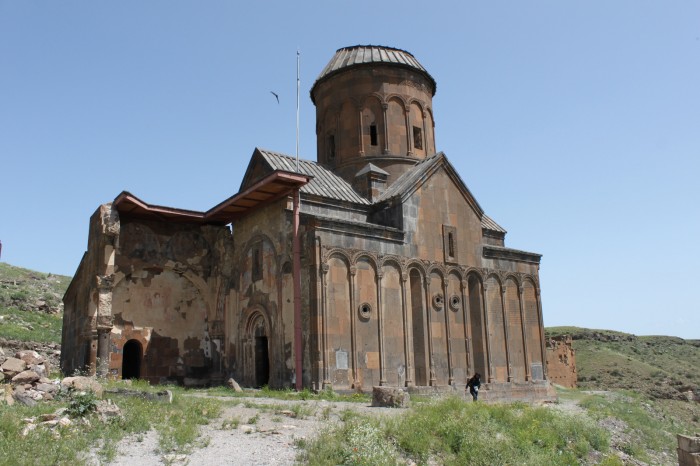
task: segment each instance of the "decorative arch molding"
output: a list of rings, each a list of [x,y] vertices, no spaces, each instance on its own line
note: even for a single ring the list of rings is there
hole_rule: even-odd
[[[406,112],[410,105],[406,96],[402,94],[394,93],[390,94],[385,95],[385,102],[388,103],[393,100],[398,102],[398,103],[402,105],[404,112],[405,110]]]
[[[334,258],[338,258],[342,260],[349,269],[353,264],[353,258],[345,250],[341,249],[333,249],[328,251],[328,252],[324,259],[324,264],[331,260],[330,259]]]
[[[379,268],[382,268],[388,265],[395,265],[398,270],[399,270],[401,274],[405,274],[405,261],[402,261],[400,256],[392,255],[387,255],[385,256],[380,256],[378,263]]]
[[[270,323],[271,321],[266,308],[259,304],[256,304],[243,311],[243,315],[241,321],[241,325],[240,334],[242,338],[250,338],[255,336],[255,329],[259,326],[258,324],[261,320],[266,335],[271,337],[271,327]]]
[[[414,98],[409,98],[406,104],[408,109],[410,106],[414,104],[418,107],[421,112],[422,117],[425,118],[426,116],[426,107],[424,101]]]
[[[382,94],[376,92],[372,92],[364,96],[360,101],[358,107],[359,110],[363,110],[367,107],[370,100],[376,100],[380,106],[387,103],[384,98]]]
[[[422,261],[415,259],[410,259],[405,262],[404,268],[405,267],[407,273],[409,273],[413,270],[417,270],[423,280],[427,274],[425,265]]]

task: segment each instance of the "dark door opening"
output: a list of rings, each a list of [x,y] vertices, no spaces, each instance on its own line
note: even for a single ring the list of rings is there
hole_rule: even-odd
[[[140,371],[142,352],[141,344],[136,340],[130,340],[123,346],[122,367],[122,379],[137,379],[141,376]]]
[[[255,336],[255,386],[260,387],[268,384],[269,380],[269,365],[268,342],[268,338],[265,336]]]

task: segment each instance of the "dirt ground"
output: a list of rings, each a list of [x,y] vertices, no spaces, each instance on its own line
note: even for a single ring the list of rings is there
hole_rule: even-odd
[[[219,418],[202,427],[200,440],[189,455],[161,455],[157,453],[158,439],[154,430],[147,434],[128,437],[119,443],[117,459],[110,466],[141,466],[161,464],[188,465],[292,465],[299,451],[295,443],[300,439],[310,439],[327,427],[339,422],[346,410],[378,416],[392,416],[399,415],[406,410],[373,407],[363,403],[320,401],[296,401],[256,398],[221,398],[225,400],[235,400],[238,404],[225,406]],[[93,456],[93,464],[98,464],[97,459]]]

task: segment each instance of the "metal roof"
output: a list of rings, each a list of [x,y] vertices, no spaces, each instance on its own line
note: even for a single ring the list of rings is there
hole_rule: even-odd
[[[378,200],[377,202],[382,202],[400,194],[416,185],[417,181],[421,179],[430,169],[444,158],[444,154],[440,152],[421,161],[400,177],[392,184],[387,189]]]
[[[436,89],[436,83],[434,79],[420,63],[415,58],[412,54],[404,50],[385,46],[365,45],[357,45],[338,49],[329,62],[319,75],[311,89],[312,99],[313,101],[313,90],[319,82],[347,68],[377,63],[395,65],[413,69],[424,74],[432,84],[432,93],[434,96]]]
[[[507,231],[495,222],[495,221],[485,214],[484,214],[481,220],[482,228],[493,231],[498,232],[505,234]]]
[[[343,179],[316,163],[311,161],[299,159],[299,173],[313,177],[309,182],[300,189],[302,193],[310,194],[333,199],[367,205],[371,204],[368,200],[361,196]],[[260,153],[273,170],[281,170],[289,172],[296,172],[296,158],[284,154],[258,148],[255,150]]]

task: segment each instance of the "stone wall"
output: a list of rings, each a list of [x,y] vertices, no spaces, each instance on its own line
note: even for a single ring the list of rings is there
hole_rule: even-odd
[[[678,443],[678,447],[677,451],[678,455],[678,462],[679,466],[700,466],[700,434],[696,434],[694,437],[678,434],[677,437]]]
[[[575,388],[577,385],[577,374],[575,352],[572,346],[572,341],[571,336],[563,336],[546,339],[546,361],[549,381],[567,388]]]

